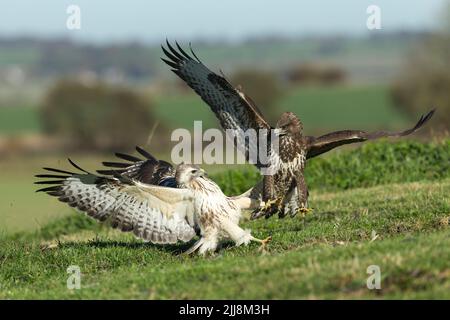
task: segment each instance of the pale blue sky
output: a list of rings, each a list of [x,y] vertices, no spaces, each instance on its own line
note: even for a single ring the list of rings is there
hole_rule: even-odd
[[[177,0],[161,1],[129,0],[125,1],[97,0],[46,0],[32,1],[18,0],[10,1],[0,0],[0,36],[9,36],[21,34],[46,36],[67,36],[86,41],[102,42],[138,40],[143,41],[159,41],[165,37],[181,39],[210,38],[240,39],[252,35],[277,34],[294,34],[303,35],[311,33],[330,34],[340,33],[353,34],[363,34],[369,32],[366,28],[366,7],[373,3],[381,8],[383,30],[374,32],[405,30],[420,30],[434,28],[446,0],[339,0],[317,0],[313,1],[283,0],[229,0],[225,1],[203,0]],[[74,31],[66,30],[66,7],[71,4],[77,4],[81,9],[82,29]]]

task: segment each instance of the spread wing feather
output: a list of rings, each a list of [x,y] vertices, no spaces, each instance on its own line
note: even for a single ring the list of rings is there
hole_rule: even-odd
[[[414,127],[400,132],[392,132],[380,131],[368,133],[368,132],[356,130],[346,130],[333,132],[316,138],[314,137],[307,137],[307,158],[311,158],[317,156],[341,145],[347,144],[386,137],[399,137],[408,135],[417,131],[433,116],[435,110],[432,110],[421,117]]]
[[[176,43],[177,49],[173,48],[167,40],[167,49],[162,46],[162,49],[166,57],[161,59],[172,68],[172,71],[176,74],[192,88],[209,106],[215,114],[224,130],[228,129],[232,131],[235,138],[234,141],[239,150],[245,154],[247,160],[258,165],[257,159],[249,159],[249,155],[257,155],[257,150],[255,145],[249,143],[247,139],[243,136],[242,132],[251,129],[257,130],[262,129],[270,130],[270,126],[266,121],[255,103],[240,90],[233,87],[224,77],[217,74],[208,69],[197,57],[191,48],[192,56],[187,53]],[[267,144],[267,138],[264,136],[264,143]]]
[[[129,162],[103,162],[103,165],[113,169],[101,170],[97,170],[97,173],[110,176],[117,176],[117,175],[148,184],[170,187],[176,187],[177,185],[175,179],[175,170],[171,164],[165,161],[157,159],[149,153],[140,147],[136,147],[136,151],[146,159],[142,159],[131,155],[120,153],[115,154],[119,159],[124,160]]]
[[[103,177],[84,172],[78,174],[47,167],[47,171],[57,172],[57,175],[49,174],[41,174],[35,176],[42,179],[35,184],[50,184],[50,186],[37,190],[56,197],[61,201],[84,212],[91,217],[100,221],[110,220],[112,226],[126,232],[132,232],[138,237],[154,243],[175,243],[179,240],[187,242],[195,236],[194,225],[194,219],[193,194],[188,189],[170,188],[148,185],[144,183],[112,177]]]

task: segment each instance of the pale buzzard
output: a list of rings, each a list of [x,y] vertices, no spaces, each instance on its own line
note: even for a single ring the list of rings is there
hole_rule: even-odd
[[[237,246],[254,241],[260,242],[264,247],[271,237],[261,240],[253,237],[248,230],[241,229],[238,224],[241,216],[241,207],[250,207],[251,200],[244,197],[236,199],[225,196],[217,184],[207,177],[204,170],[195,165],[181,164],[174,168],[167,162],[158,160],[142,149],[136,149],[147,158],[143,160],[133,156],[122,154],[116,155],[129,163],[120,163],[104,162],[106,166],[118,168],[110,170],[99,170],[102,175],[92,174],[82,169],[69,159],[70,163],[81,172],[77,173],[51,168],[43,168],[53,173],[36,175],[40,180],[35,183],[53,185],[37,190],[55,197],[84,212],[89,216],[100,221],[109,221],[113,227],[125,232],[133,232],[138,238],[158,244],[165,244],[190,241],[199,232],[200,238],[186,253],[191,253],[197,250],[199,254],[215,251],[220,240],[226,238],[231,239]]]

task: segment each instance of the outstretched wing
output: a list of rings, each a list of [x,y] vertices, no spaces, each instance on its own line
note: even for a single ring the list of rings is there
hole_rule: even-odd
[[[126,232],[132,232],[138,237],[151,242],[160,244],[175,243],[179,240],[187,242],[195,236],[194,221],[193,195],[190,190],[186,189],[169,188],[149,185],[131,180],[123,180],[115,178],[97,176],[82,169],[69,160],[74,166],[84,172],[76,173],[50,168],[43,168],[53,173],[35,175],[43,180],[37,181],[36,184],[52,185],[38,190],[56,197],[61,201],[84,212],[91,217],[100,221],[110,220],[112,226]]]
[[[162,49],[167,57],[161,59],[172,68],[171,70],[190,86],[209,106],[219,120],[221,125],[224,130],[232,130],[233,135],[236,137],[235,142],[241,151],[245,153],[247,160],[249,160],[249,150],[257,147],[253,144],[250,144],[240,133],[249,129],[257,130],[262,129],[270,130],[270,126],[266,121],[258,108],[253,101],[238,89],[234,88],[224,77],[217,74],[208,69],[197,57],[191,48],[192,56],[188,55],[176,42],[177,50],[172,47],[167,40],[167,49],[162,46]]]
[[[137,146],[136,149],[138,153],[142,155],[145,159],[141,159],[135,156],[121,153],[116,153],[115,155],[122,160],[129,161],[127,162],[103,162],[103,165],[113,169],[101,170],[97,170],[98,173],[103,175],[114,176],[119,175],[134,180],[153,185],[157,185],[169,187],[175,187],[177,186],[175,178],[175,170],[171,164],[163,160],[159,160],[143,149]]]
[[[364,131],[352,130],[346,130],[333,132],[316,138],[314,137],[307,137],[307,145],[308,149],[307,154],[307,158],[311,158],[317,156],[341,145],[348,144],[385,137],[399,137],[408,135],[417,131],[433,116],[435,110],[433,110],[422,116],[414,127],[404,131],[398,132],[390,132],[380,131],[369,133]]]

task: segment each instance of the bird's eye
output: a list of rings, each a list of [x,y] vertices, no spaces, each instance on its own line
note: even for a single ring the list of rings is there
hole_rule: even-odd
[[[191,169],[191,173],[195,174],[198,170],[197,169],[193,169],[192,171]]]

